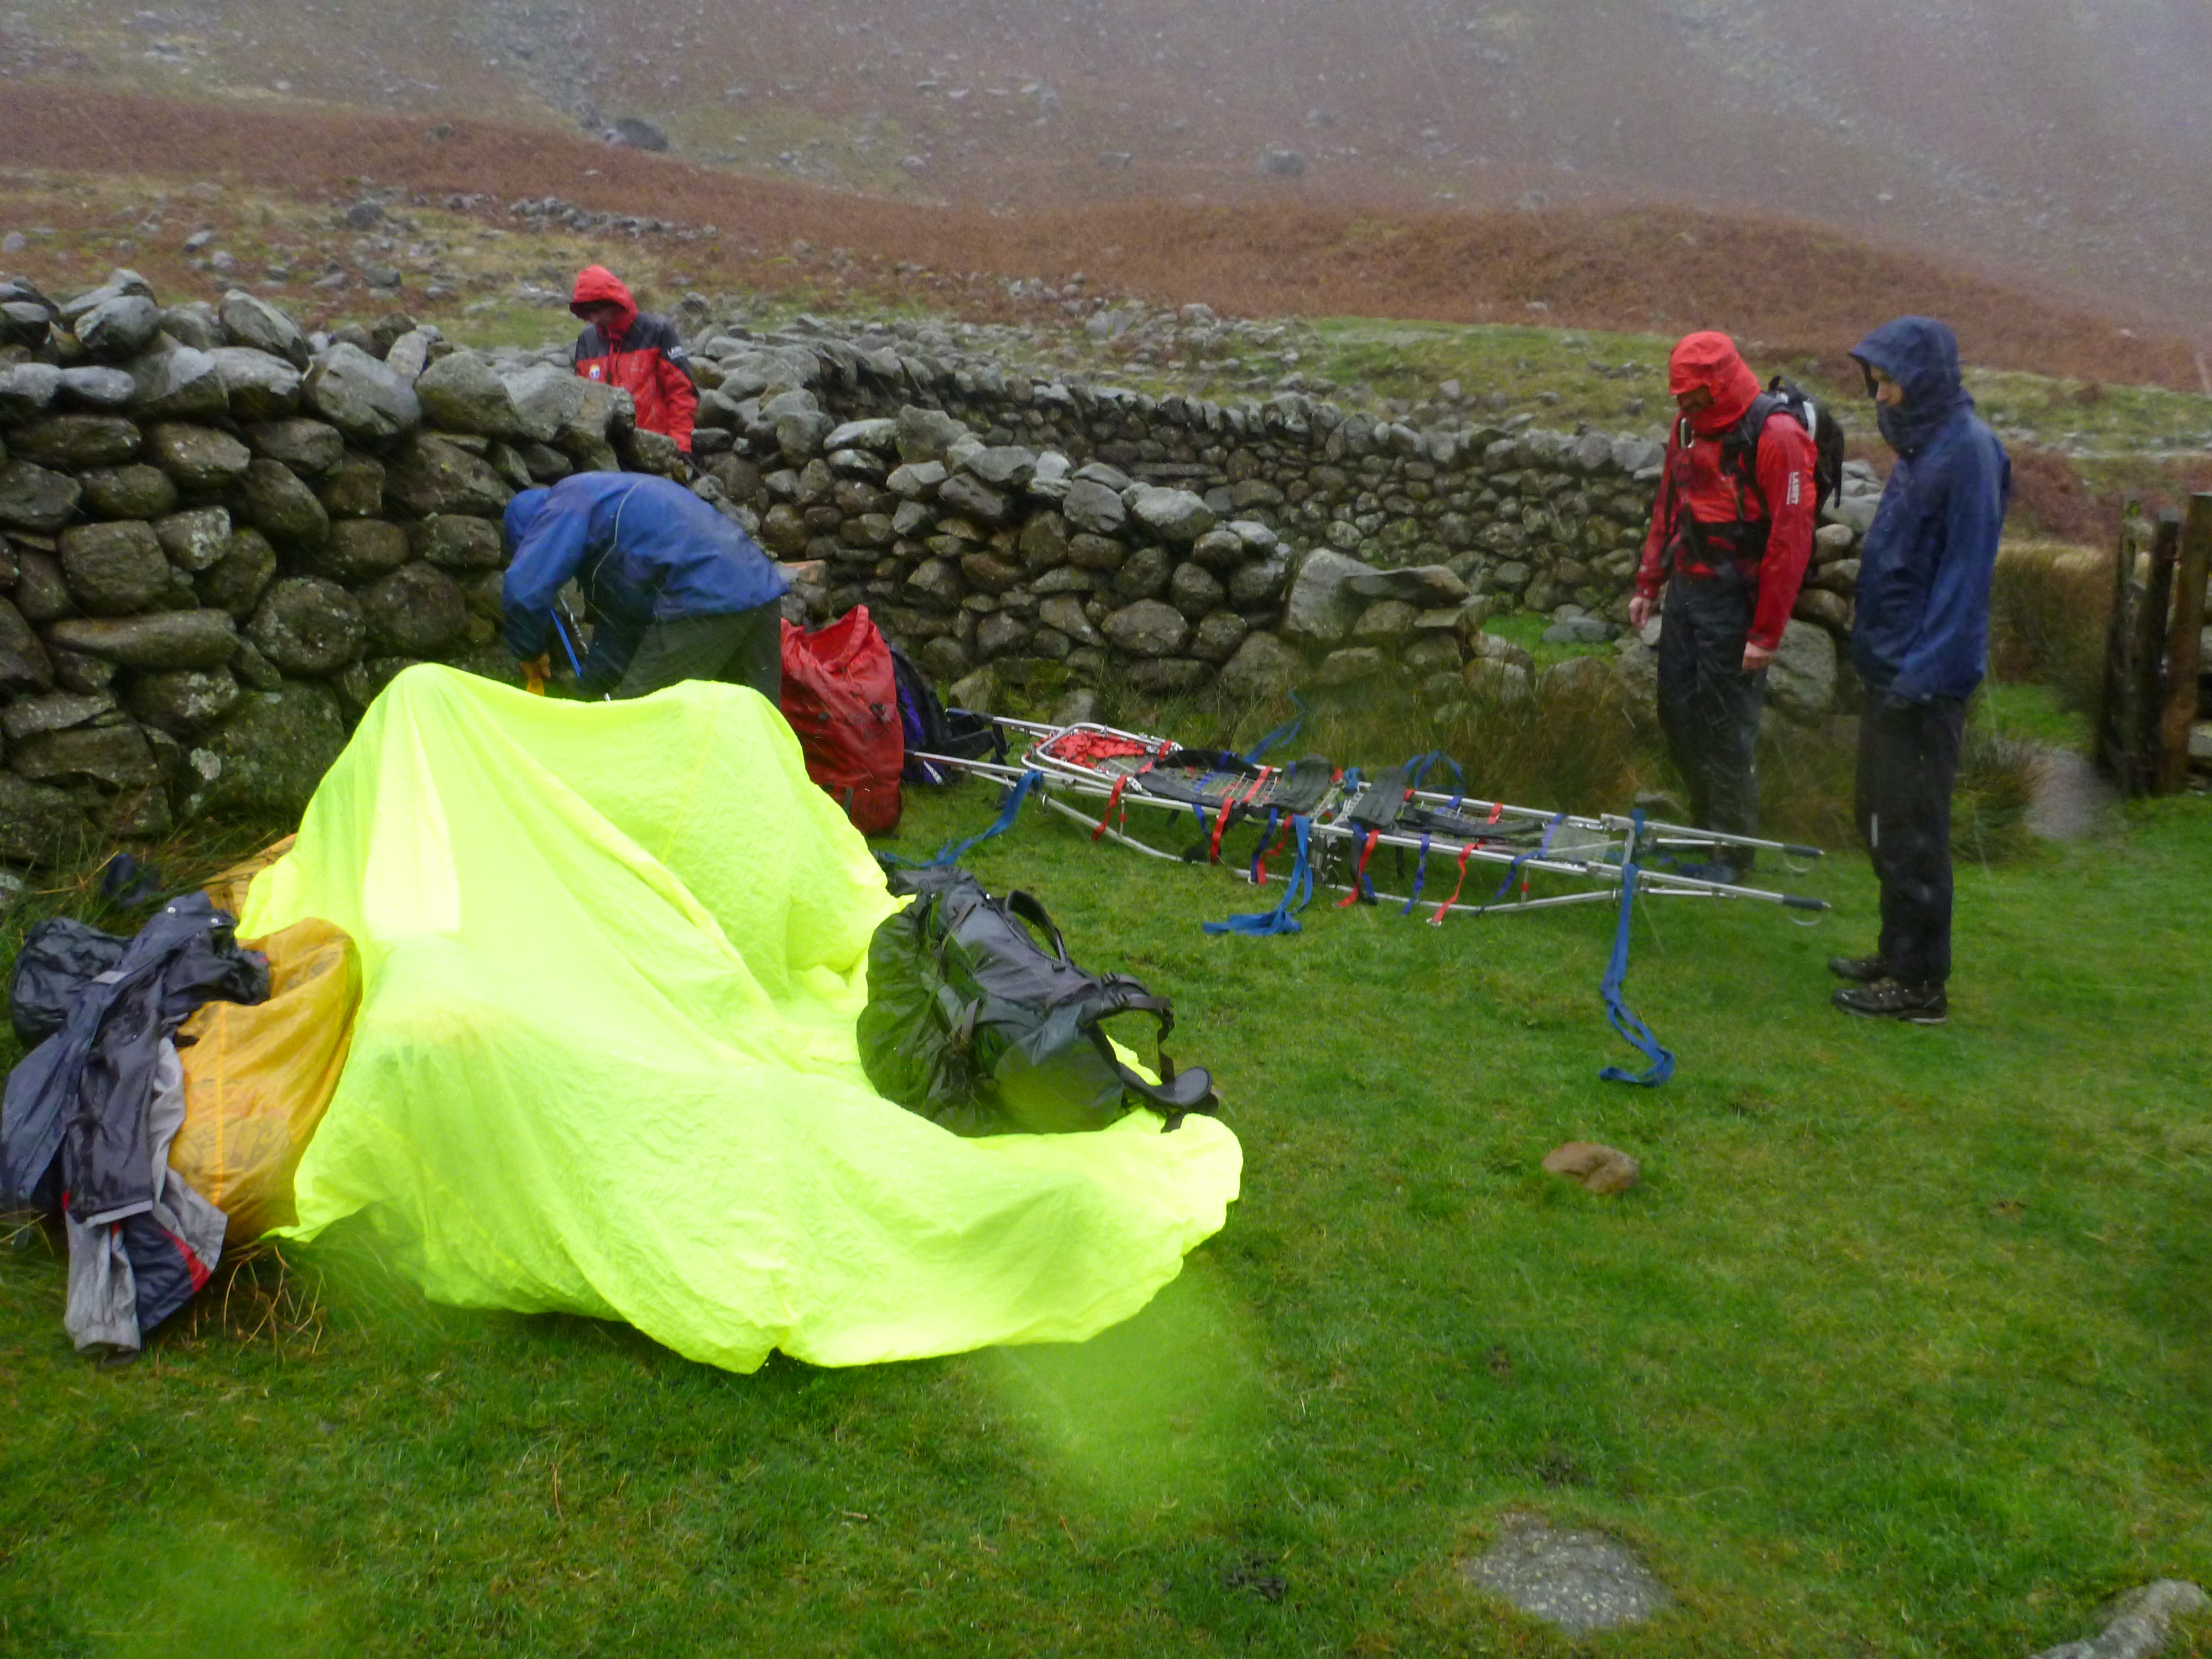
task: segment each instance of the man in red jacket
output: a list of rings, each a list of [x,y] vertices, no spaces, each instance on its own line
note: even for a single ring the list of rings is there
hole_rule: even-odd
[[[607,269],[595,265],[585,268],[577,276],[570,309],[587,325],[578,338],[572,358],[577,374],[629,392],[635,403],[638,426],[668,435],[688,455],[698,400],[690,371],[688,355],[673,325],[663,316],[640,313],[628,288]]]
[[[1796,416],[1763,400],[1759,381],[1725,334],[1700,331],[1681,340],[1670,359],[1670,389],[1681,412],[1668,446],[1663,475],[1630,608],[1631,623],[1642,629],[1664,593],[1656,706],[1670,754],[1686,781],[1697,826],[1741,836],[1757,834],[1758,796],[1753,765],[1765,676],[1798,596],[1815,528],[1814,447]],[[1752,849],[1720,849],[1705,874],[1731,881],[1752,866]]]

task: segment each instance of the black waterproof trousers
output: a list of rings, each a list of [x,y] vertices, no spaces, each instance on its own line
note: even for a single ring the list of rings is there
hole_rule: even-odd
[[[781,702],[781,605],[774,602],[735,613],[679,618],[654,623],[647,629],[613,696],[619,699],[643,696],[685,679],[706,679],[751,686],[775,704]]]
[[[1758,795],[1754,763],[1766,672],[1745,673],[1741,665],[1756,602],[1756,587],[1732,571],[1708,578],[1676,574],[1667,586],[1658,655],[1657,712],[1671,757],[1687,784],[1692,819],[1698,827],[1748,836],[1758,833]],[[1749,848],[1727,860],[1747,868]]]
[[[1877,949],[1891,977],[1911,985],[1941,985],[1950,975],[1953,877],[1950,851],[1950,800],[1961,747],[1966,704],[1961,699],[1937,698],[1918,704],[1869,691],[1863,705],[1856,781],[1856,815],[1880,884],[1881,933]]]

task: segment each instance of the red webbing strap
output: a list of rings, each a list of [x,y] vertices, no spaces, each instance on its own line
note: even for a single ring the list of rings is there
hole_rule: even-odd
[[[1463,888],[1468,860],[1475,844],[1471,842],[1463,846],[1457,861],[1457,879],[1451,893],[1428,919],[1431,926],[1440,926],[1459,897]],[[1492,822],[1497,821],[1494,813]]]
[[[1174,747],[1173,739],[1163,739],[1160,747],[1133,771],[1117,778],[1102,811],[1101,817],[1091,838],[1095,842],[1103,837],[1127,785],[1133,779],[1140,777]],[[1126,830],[1126,809],[1122,813],[1121,829]]]
[[[1346,908],[1358,901],[1369,863],[1379,839],[1381,830],[1370,830],[1367,834],[1353,873],[1354,877],[1351,890],[1334,908]]]
[[[1255,885],[1264,887],[1269,878],[1267,867],[1268,860],[1284,849],[1292,838],[1295,826],[1295,815],[1285,813],[1280,833],[1272,848],[1263,847],[1256,858],[1255,865]]]
[[[1237,806],[1249,804],[1273,774],[1273,769],[1262,768],[1260,773],[1241,796],[1233,793],[1224,800],[1212,832],[1209,848],[1209,861],[1217,865],[1219,861],[1221,842],[1231,814]]]

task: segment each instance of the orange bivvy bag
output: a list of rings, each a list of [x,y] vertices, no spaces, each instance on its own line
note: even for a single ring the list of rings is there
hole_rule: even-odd
[[[330,922],[309,918],[262,939],[240,942],[266,956],[270,969],[270,994],[261,1003],[207,1002],[180,1026],[178,1039],[185,1080],[185,1118],[170,1149],[170,1167],[228,1217],[227,1238],[234,1246],[295,1220],[293,1182],[300,1160],[332,1098],[347,1056],[363,988],[359,954],[349,936]],[[290,848],[289,839],[210,883],[209,890],[219,904],[236,914],[252,877]]]
[[[817,632],[809,633],[786,621],[781,625],[782,712],[799,739],[810,777],[840,803],[856,828],[865,834],[885,834],[896,829],[901,814],[900,778],[904,759],[904,737],[890,649],[864,605],[857,607]]]

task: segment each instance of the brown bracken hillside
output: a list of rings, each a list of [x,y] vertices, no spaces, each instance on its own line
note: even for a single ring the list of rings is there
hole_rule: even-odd
[[[883,272],[894,262],[985,278],[1087,275],[1094,291],[1124,291],[1243,314],[1360,315],[1657,331],[1720,326],[1771,354],[1834,356],[1887,316],[1917,310],[1952,321],[1973,362],[2108,381],[2198,386],[2202,372],[2189,344],[1802,222],[1668,207],[1506,212],[1389,211],[1267,204],[1219,208],[1146,201],[1018,216],[897,204],[706,169],[553,130],[465,121],[428,126],[420,117],[189,102],[54,83],[15,84],[0,96],[0,153],[14,166],[178,180],[228,179],[338,202],[370,185],[512,200],[556,195],[587,208],[720,227],[719,239],[685,250],[702,277],[757,285],[812,283],[860,259]],[[995,283],[966,286],[971,304],[991,305]]]

